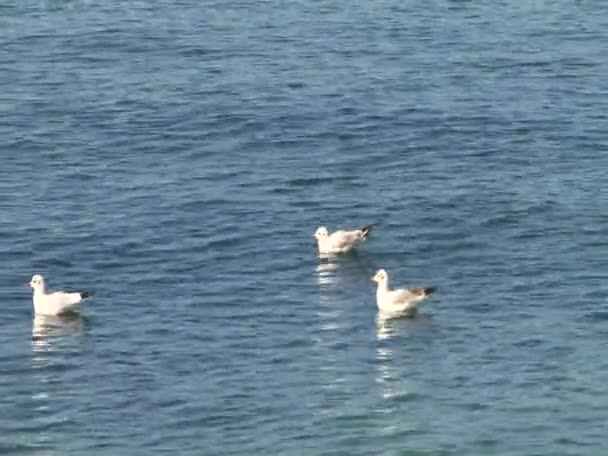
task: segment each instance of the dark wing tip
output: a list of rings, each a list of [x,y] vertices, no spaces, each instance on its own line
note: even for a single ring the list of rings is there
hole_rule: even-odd
[[[366,237],[371,231],[373,227],[373,225],[368,225],[360,229],[363,233],[363,237]]]
[[[80,292],[81,298],[84,299],[88,298],[92,296],[93,296],[94,292],[92,291],[82,291],[84,292]]]
[[[434,293],[436,292],[436,288],[434,287],[426,287],[428,288],[424,288],[424,291],[425,295],[429,295]]]

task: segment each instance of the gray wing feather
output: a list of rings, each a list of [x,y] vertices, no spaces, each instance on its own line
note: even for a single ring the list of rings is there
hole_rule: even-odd
[[[340,230],[333,233],[330,237],[333,245],[337,248],[343,248],[355,245],[360,242],[364,238],[362,230],[354,230],[348,231],[344,230]]]

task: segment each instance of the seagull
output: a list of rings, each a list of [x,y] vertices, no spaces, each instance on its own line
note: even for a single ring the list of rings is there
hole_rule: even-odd
[[[317,240],[319,253],[324,254],[330,254],[345,253],[350,251],[353,249],[366,238],[372,229],[372,224],[359,229],[349,230],[340,230],[336,231],[330,235],[326,227],[322,226],[315,231],[314,236]]]
[[[45,289],[45,281],[43,276],[39,274],[35,274],[28,285],[33,289],[33,302],[35,313],[41,315],[57,315],[71,311],[79,303],[83,300],[93,295],[93,293],[88,291],[78,292],[60,292],[47,293]]]
[[[388,283],[388,273],[383,269],[379,269],[371,280],[378,284],[376,296],[377,304],[379,311],[386,314],[399,314],[405,316],[414,316],[417,311],[418,304],[437,290],[433,287],[390,290]]]

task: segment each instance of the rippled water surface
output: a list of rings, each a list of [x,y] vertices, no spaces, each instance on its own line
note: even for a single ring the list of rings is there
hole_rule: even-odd
[[[0,5],[0,304],[0,453],[10,455],[201,455],[606,455],[608,427],[608,271],[608,10],[594,1],[315,1],[72,1],[10,0]],[[371,274],[384,267],[398,285],[439,287],[418,318],[378,322]],[[97,294],[76,317],[34,318],[27,282],[35,271],[46,275],[51,288],[93,288]],[[376,223],[376,230],[356,255],[322,260],[315,255],[312,233],[320,223],[332,228]]]

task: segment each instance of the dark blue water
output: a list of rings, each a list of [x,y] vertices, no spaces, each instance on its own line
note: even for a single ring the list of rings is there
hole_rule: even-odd
[[[462,1],[403,2],[287,1],[9,1],[0,6],[0,298],[0,453],[28,455],[270,454],[293,455],[605,455],[607,431],[608,337],[608,11],[601,2],[545,0],[520,2]],[[397,285],[439,287],[417,319],[377,322],[372,273],[386,267]],[[52,288],[94,288],[97,294],[75,318],[34,319],[27,281],[36,272],[45,274]],[[332,228],[377,223],[376,231],[358,254],[330,261],[316,258],[312,235],[320,223]]]

